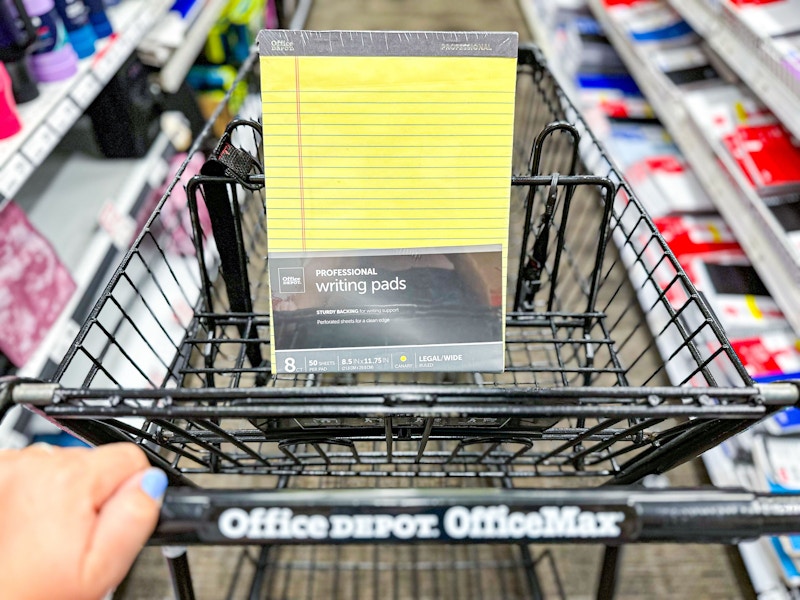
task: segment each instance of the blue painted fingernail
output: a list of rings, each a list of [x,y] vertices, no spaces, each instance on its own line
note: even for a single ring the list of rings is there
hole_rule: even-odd
[[[150,468],[142,477],[140,485],[142,490],[152,498],[158,501],[162,499],[168,484],[168,480],[166,474],[161,470],[157,468]]]

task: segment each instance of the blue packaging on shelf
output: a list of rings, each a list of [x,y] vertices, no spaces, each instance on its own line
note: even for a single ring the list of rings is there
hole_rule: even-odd
[[[792,434],[800,432],[800,409],[793,407],[789,407],[776,414],[765,422],[766,429],[775,435],[783,435]],[[760,383],[767,383],[761,378],[754,378],[754,380]],[[779,377],[767,378],[772,381],[777,381]],[[779,380],[786,380],[788,376],[784,375]]]
[[[577,83],[581,88],[588,89],[611,89],[618,90],[624,94],[634,96],[642,96],[641,91],[632,76],[627,73],[584,73],[576,73],[576,79]]]
[[[665,41],[672,40],[693,34],[694,32],[686,21],[681,20],[666,26],[650,30],[630,31],[631,36],[635,41],[640,42]]]
[[[89,445],[71,435],[65,432],[61,432],[53,434],[38,434],[32,437],[31,443],[44,443],[52,446],[65,447],[78,447],[89,448]]]
[[[95,31],[89,19],[89,10],[82,0],[55,0],[56,10],[64,23],[69,40],[79,58],[85,58],[92,55],[95,50],[95,42],[97,38]]]
[[[113,28],[105,12],[105,8],[103,0],[86,0],[86,4],[89,10],[88,17],[93,28],[97,38],[104,38],[110,36],[113,32]]]
[[[787,553],[783,547],[781,542],[781,538],[777,537],[771,537],[770,542],[781,571],[781,575],[788,584],[794,586],[800,585],[800,571],[792,558]]]
[[[170,11],[179,13],[182,18],[185,18],[196,4],[197,0],[176,0],[170,9]]]

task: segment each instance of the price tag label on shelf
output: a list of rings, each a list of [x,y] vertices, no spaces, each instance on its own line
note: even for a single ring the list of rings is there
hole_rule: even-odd
[[[150,187],[154,189],[159,187],[163,183],[168,174],[169,163],[163,157],[156,161],[148,175],[147,181]]]
[[[25,157],[16,152],[0,171],[0,194],[7,198],[12,198],[34,170],[34,166]]]
[[[23,154],[36,165],[41,164],[47,157],[58,142],[60,137],[53,129],[46,124],[44,124],[37,129],[26,141],[22,147]]]
[[[103,53],[95,67],[95,73],[104,82],[110,80],[119,69],[124,61],[132,51],[133,47],[127,36],[117,36],[101,52]]]
[[[140,18],[134,21],[130,26],[126,32],[126,35],[130,37],[130,39],[139,39],[144,31],[152,25],[150,14],[143,14]]]
[[[116,57],[113,51],[115,44],[112,44],[95,66],[94,71],[97,77],[103,82],[109,81],[119,67]]]
[[[121,250],[127,249],[136,231],[136,221],[131,217],[121,212],[119,208],[113,203],[108,201],[104,203],[99,216],[99,223],[101,228],[108,233],[114,246]]]
[[[116,42],[116,55],[119,62],[123,62],[133,52],[135,44],[134,43],[135,36],[131,35],[130,32],[126,32],[126,34],[119,37]]]
[[[83,111],[69,98],[64,98],[52,112],[48,118],[47,122],[53,129],[62,134],[66,133],[80,116]]]
[[[76,84],[71,93],[71,96],[78,106],[83,109],[87,108],[100,92],[102,88],[101,84],[92,73],[87,73],[80,82]]]

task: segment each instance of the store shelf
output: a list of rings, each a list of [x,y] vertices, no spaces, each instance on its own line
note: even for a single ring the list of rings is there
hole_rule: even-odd
[[[535,0],[519,0],[519,5],[535,42],[544,55],[548,62],[548,67],[555,78],[572,102],[577,104],[578,98],[574,82],[563,70],[552,39],[553,31],[547,28],[548,17],[543,12],[543,2]],[[543,0],[547,3],[552,0]]]
[[[781,62],[780,54],[771,38],[760,37],[740,20],[734,9],[726,8],[723,3],[715,9],[706,3],[693,0],[667,0],[704,39],[708,44],[770,109],[795,136],[800,137],[800,82]]]
[[[716,140],[709,139],[690,114],[680,93],[632,42],[608,14],[600,0],[589,0],[589,4],[604,27],[608,36],[661,120],[688,161],[720,213],[729,225],[773,297],[796,332],[800,332],[800,262],[797,251],[780,224],[758,195],[750,189],[734,160]]]
[[[519,5],[532,35],[537,44],[549,61],[553,59],[553,51],[550,36],[551,34],[545,26],[545,20],[537,4],[536,0],[520,0]],[[554,65],[549,65],[551,70],[558,69],[558,63],[554,61]],[[559,84],[563,85],[563,81],[559,78]]]
[[[780,572],[775,562],[770,557],[769,541],[764,539],[739,543],[738,547],[755,593],[759,600],[789,600],[793,597],[782,581]],[[743,483],[738,475],[739,469],[732,459],[726,454],[725,445],[713,448],[702,455],[704,465],[714,486],[722,488],[733,488],[742,487]]]
[[[162,133],[157,137],[145,158],[118,160],[94,159],[81,155],[54,158],[47,167],[54,174],[43,187],[27,186],[17,201],[24,207],[34,225],[59,249],[61,257],[77,284],[76,292],[34,355],[19,372],[20,376],[47,377],[63,355],[101,290],[100,286],[110,279],[110,274],[136,233],[136,218],[146,201],[167,176],[168,160],[175,152],[167,136]],[[86,194],[86,182],[91,182],[92,194]]]
[[[169,58],[163,65],[158,75],[159,86],[166,92],[171,93],[177,92],[198,55],[206,40],[211,29],[228,3],[228,0],[206,0],[197,17],[188,30],[184,38]]]
[[[156,139],[147,155],[141,159],[119,160],[92,159],[82,155],[52,155],[45,165],[45,176],[26,186],[17,201],[26,209],[32,222],[65,250],[60,255],[76,281],[76,291],[32,357],[18,372],[17,376],[49,379],[111,276],[136,231],[133,225],[153,190],[162,184],[167,173],[168,161],[175,151],[167,136],[162,133]],[[30,430],[47,428],[42,421],[17,406],[0,423],[0,449],[25,447],[30,441]],[[91,181],[92,194],[85,194],[86,181]],[[69,184],[70,180],[82,180],[82,185]],[[70,211],[62,210],[68,204]],[[37,425],[30,423],[33,417]]]
[[[640,248],[635,251],[630,240],[634,238],[633,230],[637,229],[641,224],[636,218],[633,223],[621,223],[620,227],[614,229],[612,239],[620,254],[620,258],[626,267],[632,288],[638,291],[638,298],[648,323],[649,330],[662,332],[654,341],[661,355],[665,359],[667,374],[671,380],[681,382],[676,373],[692,371],[674,359],[672,349],[680,346],[680,341],[670,336],[671,330],[664,330],[665,322],[659,322],[654,314],[648,310],[656,299],[644,296],[644,291],[650,289],[646,284],[647,274],[636,266],[641,261]],[[560,64],[551,39],[553,32],[546,27],[546,18],[536,0],[520,0],[520,6],[535,41],[548,60],[549,67],[561,86],[574,103],[578,100],[574,84],[560,69]],[[585,109],[582,118],[591,120],[591,126],[595,134],[608,128],[607,118],[600,114],[587,115]],[[586,168],[593,172],[598,166],[600,157],[582,151],[581,155]],[[625,214],[624,206],[615,207],[617,214]],[[616,164],[616,172],[623,172]],[[614,159],[609,156],[603,160]],[[582,150],[588,146],[582,146]]]
[[[671,83],[631,41],[605,10],[602,0],[588,0],[593,12],[635,79],[716,204],[718,210],[731,228],[796,331],[800,331],[800,318],[797,302],[800,298],[800,266],[785,234],[759,197],[744,188],[744,182],[735,180],[736,167],[716,143],[707,138],[689,113],[678,91]],[[768,538],[738,544],[738,548],[755,591],[760,600],[789,600],[791,596],[781,577],[780,569],[772,558]],[[749,482],[741,476],[740,470],[726,453],[724,447],[717,447],[704,454],[703,460],[713,484],[718,487],[748,487]]]
[[[305,28],[305,24],[307,20],[313,5],[313,0],[297,0],[293,13],[288,26],[288,29],[293,30],[300,30]]]
[[[172,4],[172,0],[126,0],[108,11],[115,33],[111,38],[99,42],[97,52],[80,62],[78,73],[68,80],[47,84],[40,84],[40,94],[38,98],[19,107],[20,116],[23,126],[22,131],[7,140],[0,141],[0,204],[6,199],[14,197],[26,181],[50,154],[58,143],[119,69],[151,27],[164,15]]]

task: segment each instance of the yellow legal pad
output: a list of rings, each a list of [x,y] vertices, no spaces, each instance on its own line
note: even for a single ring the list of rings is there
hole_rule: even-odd
[[[389,356],[385,362],[341,365],[341,356],[323,352],[329,370],[478,370],[502,370],[502,341],[517,46],[516,33],[402,32],[320,32],[261,31],[260,39],[268,246],[273,303],[273,372],[288,364],[289,372],[310,370],[306,350],[368,348],[365,358],[384,358],[383,349],[399,348],[397,357]],[[462,321],[476,303],[499,309],[500,345],[493,340],[499,359],[482,364],[480,347],[475,357],[450,365],[447,360],[411,362],[412,346],[447,347],[445,355],[459,355],[448,346],[486,343],[481,335],[451,340],[422,339],[420,345],[406,336],[383,336],[373,344],[381,322],[318,323],[328,331],[309,334],[299,320],[320,321],[320,310],[352,310],[348,315],[368,315],[367,310],[413,304],[422,292],[424,309],[458,312],[457,299],[463,304]],[[425,295],[439,274],[451,276],[457,288],[474,289],[476,296],[455,293],[440,307]],[[372,289],[373,281],[392,282],[395,274],[409,289]],[[400,329],[410,328],[409,314],[383,313]],[[274,339],[283,319],[294,333]],[[339,336],[335,330],[356,329],[363,330]],[[322,295],[346,294],[338,299]]]

